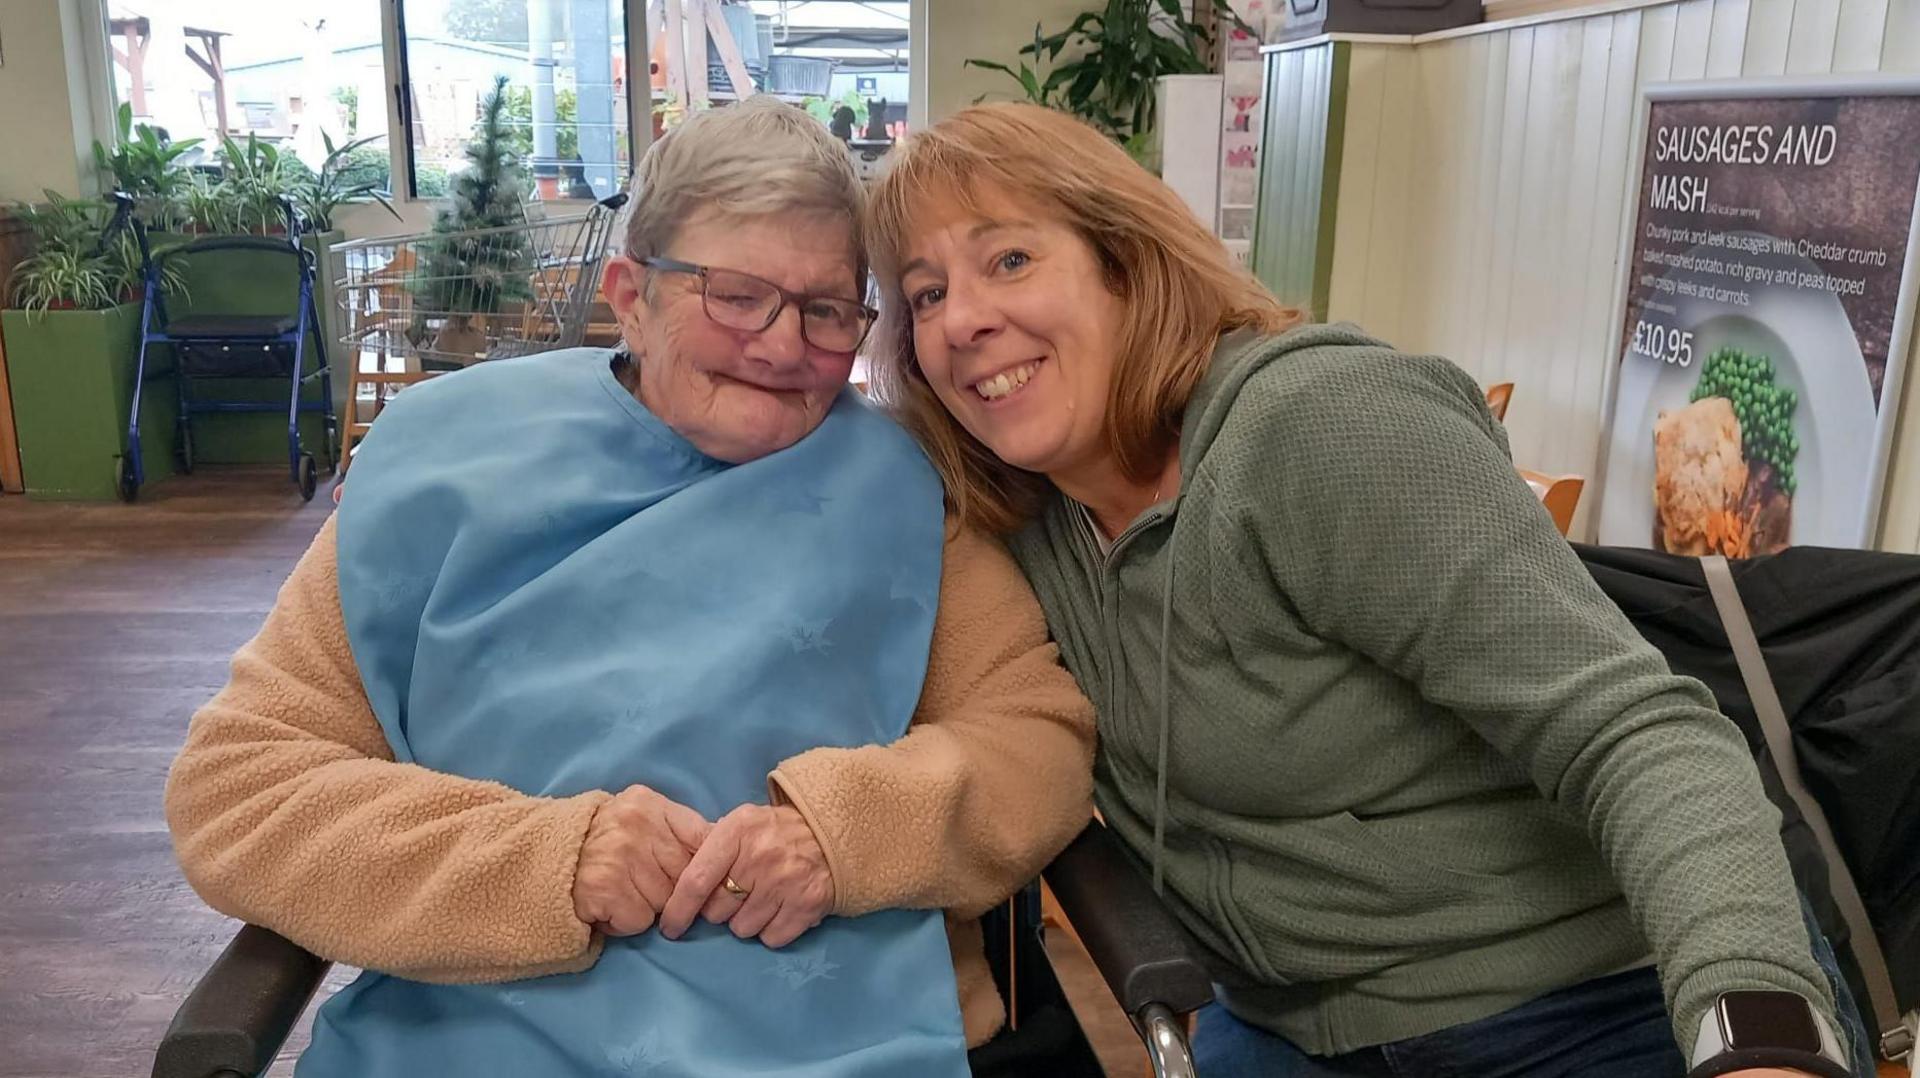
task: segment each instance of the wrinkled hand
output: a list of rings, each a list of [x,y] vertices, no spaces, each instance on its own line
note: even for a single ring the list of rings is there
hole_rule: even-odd
[[[716,924],[727,924],[739,939],[758,937],[767,947],[782,948],[819,923],[830,910],[834,887],[822,848],[801,813],[789,806],[745,805],[719,820],[682,874],[660,916],[660,930],[668,938],[679,938],[692,924],[697,914]],[[729,878],[748,893],[742,897],[724,887]]]
[[[644,786],[634,785],[602,803],[593,816],[581,853],[572,890],[576,917],[612,936],[631,936],[649,929],[674,892],[675,884],[713,827],[699,813]]]

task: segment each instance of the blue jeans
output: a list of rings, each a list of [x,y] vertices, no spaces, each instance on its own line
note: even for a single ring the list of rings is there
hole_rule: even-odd
[[[1651,967],[1584,982],[1487,1018],[1416,1037],[1329,1057],[1310,1056],[1285,1039],[1238,1020],[1216,1002],[1200,1011],[1194,1045],[1196,1069],[1201,1078],[1240,1076],[1267,1078],[1683,1078],[1689,1067],[1675,1044],[1656,972]]]
[[[1200,1078],[1584,1078],[1683,1078],[1689,1067],[1675,1041],[1656,971],[1650,967],[1586,981],[1483,1019],[1409,1039],[1329,1057],[1311,1056],[1283,1038],[1238,1020],[1217,1003],[1200,1010],[1194,1039],[1195,1066]],[[1807,915],[1814,954],[1834,989],[1850,1068],[1857,1075],[1874,1075],[1867,1034],[1828,943]]]

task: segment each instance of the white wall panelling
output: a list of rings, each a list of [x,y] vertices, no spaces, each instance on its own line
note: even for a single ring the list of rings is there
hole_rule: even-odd
[[[1507,422],[1517,461],[1530,468],[1596,476],[1607,375],[1618,336],[1613,305],[1642,86],[1659,81],[1765,75],[1920,71],[1920,0],[1684,0],[1674,3],[1398,43],[1352,42],[1344,158],[1340,176],[1328,317],[1355,321],[1403,348],[1445,353],[1484,382],[1511,380],[1518,384]],[[1906,418],[1895,441],[1880,543],[1884,548],[1920,552],[1920,380],[1905,381]]]

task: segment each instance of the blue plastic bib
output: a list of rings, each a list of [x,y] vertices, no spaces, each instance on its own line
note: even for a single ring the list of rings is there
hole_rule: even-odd
[[[904,733],[921,691],[939,586],[943,533],[941,491],[933,471],[906,434],[848,390],[816,431],[788,450],[739,466],[706,458],[641,406],[612,375],[606,350],[576,349],[483,365],[410,388],[392,402],[360,449],[338,525],[342,612],[367,693],[397,759],[550,797],[643,783],[713,819],[745,802],[766,803],[766,776],[781,760],[813,747],[888,743]],[[967,1075],[964,1042],[944,924],[935,911],[891,911],[853,919],[830,919],[781,952],[701,922],[679,942],[652,933],[611,941],[589,971],[492,985],[442,986],[367,971],[321,1009],[298,1078],[630,1075],[675,1078]]]

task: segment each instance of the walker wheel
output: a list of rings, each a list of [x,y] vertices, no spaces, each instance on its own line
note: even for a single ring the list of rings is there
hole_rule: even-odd
[[[315,459],[311,454],[303,452],[300,456],[297,467],[297,484],[303,501],[311,501],[317,488],[318,471]]]
[[[132,503],[138,498],[139,484],[135,476],[132,457],[123,455],[119,460],[117,468],[117,493],[120,500],[125,503]]]

